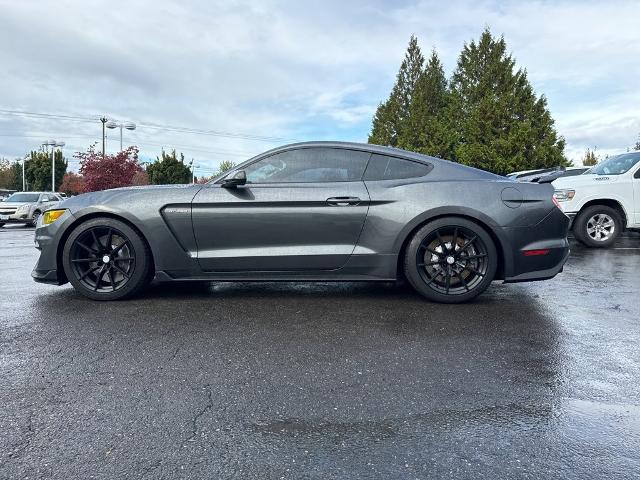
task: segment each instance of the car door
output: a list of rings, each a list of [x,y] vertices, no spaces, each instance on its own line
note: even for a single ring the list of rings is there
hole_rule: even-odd
[[[198,261],[204,271],[309,271],[338,269],[345,264],[355,247],[367,214],[369,203],[369,195],[362,179],[370,153],[343,149],[313,147],[282,151],[259,159],[243,168],[247,177],[247,184],[225,189],[220,183],[207,185],[199,191],[192,203],[192,222],[198,250]]]

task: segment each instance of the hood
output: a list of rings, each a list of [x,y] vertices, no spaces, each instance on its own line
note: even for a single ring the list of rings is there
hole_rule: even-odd
[[[577,187],[612,184],[621,181],[622,175],[605,175],[583,174],[571,177],[564,177],[554,180],[552,183],[555,189],[561,189]]]
[[[204,186],[200,184],[176,184],[174,185],[158,185],[136,186],[123,187],[86,193],[69,198],[64,200],[58,204],[59,208],[80,207],[84,207],[90,205],[104,205],[115,201],[120,202],[127,202],[134,198],[138,201],[142,197],[146,198],[161,197],[165,197],[170,190],[178,190],[193,189],[195,197],[195,192]]]

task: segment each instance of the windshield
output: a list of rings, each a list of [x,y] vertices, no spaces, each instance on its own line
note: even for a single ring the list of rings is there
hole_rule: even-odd
[[[640,161],[640,152],[631,152],[611,157],[596,165],[585,173],[589,174],[604,175],[617,175],[624,174]]]
[[[38,201],[40,194],[36,193],[15,193],[8,197],[5,202],[28,203],[34,203]]]

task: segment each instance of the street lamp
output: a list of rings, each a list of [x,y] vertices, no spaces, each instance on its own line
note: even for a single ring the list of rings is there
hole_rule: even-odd
[[[57,147],[61,148],[65,146],[65,142],[51,139],[42,143],[42,145],[46,150],[48,146],[51,146],[52,170],[52,192],[55,192],[55,148]],[[23,164],[23,181],[24,179],[24,162]]]
[[[136,124],[132,122],[119,123],[113,120],[109,120],[105,123],[106,128],[112,129],[119,128],[120,130],[120,151],[124,150],[123,149],[123,129],[126,129],[132,131],[136,129]]]
[[[200,166],[194,164],[192,169],[193,179],[193,184],[197,183],[196,182],[196,179],[195,170],[200,168]]]

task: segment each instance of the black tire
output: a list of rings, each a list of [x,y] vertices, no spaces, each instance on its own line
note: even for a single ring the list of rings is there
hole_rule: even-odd
[[[572,228],[575,238],[586,246],[596,248],[608,248],[613,244],[623,231],[623,221],[621,216],[618,211],[613,208],[603,205],[592,205],[581,211],[576,217]]]
[[[498,262],[497,250],[489,234],[481,227],[475,223],[459,217],[445,217],[430,222],[419,229],[412,237],[406,249],[404,264],[404,271],[407,279],[414,289],[431,301],[443,303],[460,303],[468,301],[478,296],[490,285],[496,274]]]
[[[34,227],[37,225],[37,222],[42,212],[38,211],[33,212],[32,221],[25,226],[29,226]]]
[[[5,223],[0,223],[0,228],[4,227]]]
[[[77,291],[86,297],[96,300],[117,300],[133,296],[147,286],[153,274],[151,253],[146,243],[139,233],[124,222],[110,218],[94,218],[81,224],[74,229],[65,243],[63,251],[63,265],[66,276]]]

